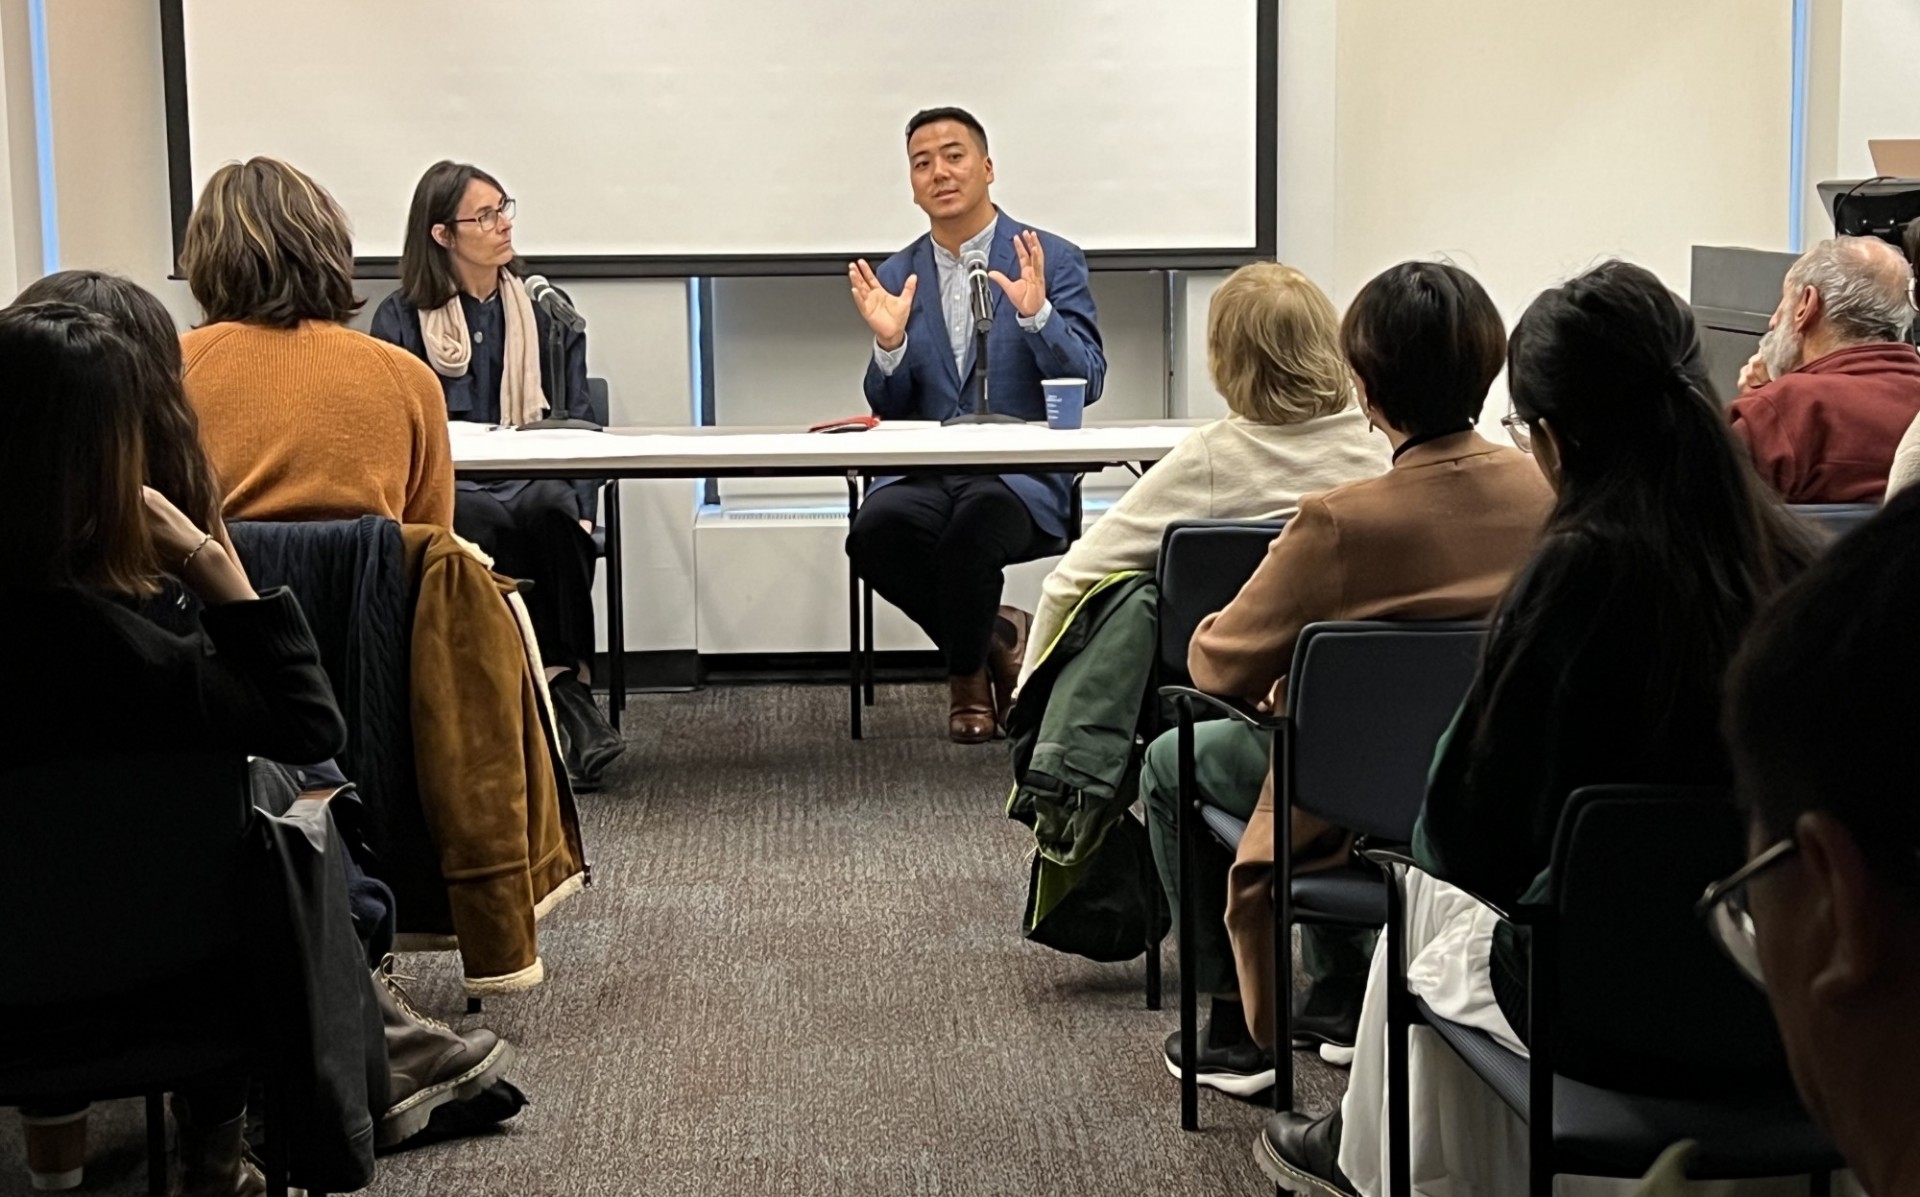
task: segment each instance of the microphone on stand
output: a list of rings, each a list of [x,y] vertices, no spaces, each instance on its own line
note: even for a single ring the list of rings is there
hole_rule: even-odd
[[[587,323],[565,296],[543,276],[531,275],[521,280],[534,307],[544,311],[549,319],[546,342],[543,351],[547,366],[543,383],[550,405],[550,415],[520,427],[526,429],[574,428],[600,431],[603,426],[590,420],[572,416],[569,411],[563,329],[583,333]]]
[[[961,259],[967,275],[974,328],[975,333],[987,333],[994,324],[992,286],[988,274],[988,257],[983,251],[970,250]]]

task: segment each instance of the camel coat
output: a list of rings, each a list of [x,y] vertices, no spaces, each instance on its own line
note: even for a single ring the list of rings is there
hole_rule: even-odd
[[[1189,670],[1197,687],[1279,707],[1298,634],[1309,623],[1337,620],[1455,620],[1487,617],[1532,551],[1553,502],[1551,490],[1531,458],[1466,431],[1407,448],[1386,474],[1308,497],[1230,606],[1202,621],[1189,648]],[[1271,901],[1273,790],[1269,775],[1230,872],[1227,921],[1249,1025],[1262,1046],[1273,1042],[1268,991],[1272,970]],[[1294,812],[1295,869],[1331,866],[1346,859],[1353,837],[1340,828]]]

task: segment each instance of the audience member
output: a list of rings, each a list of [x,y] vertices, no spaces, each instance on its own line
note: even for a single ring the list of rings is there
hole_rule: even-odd
[[[1648,271],[1616,260],[1543,294],[1527,309],[1510,339],[1509,376],[1516,436],[1528,442],[1557,497],[1540,548],[1501,605],[1471,692],[1440,747],[1414,843],[1418,868],[1406,875],[1410,987],[1444,1017],[1481,1028],[1515,1051],[1525,1051],[1526,941],[1462,891],[1502,904],[1535,900],[1545,892],[1552,840],[1567,795],[1593,783],[1726,783],[1732,770],[1718,732],[1722,675],[1757,607],[1810,560],[1808,533],[1767,495],[1736,448],[1710,391],[1691,311]],[[1349,1086],[1339,1110],[1319,1120],[1277,1113],[1256,1141],[1255,1157],[1276,1182],[1320,1193],[1381,1193],[1386,1186],[1385,961],[1375,950]],[[1417,1039],[1411,1066],[1416,1175],[1446,1175],[1465,1192],[1523,1192],[1525,1177],[1501,1172],[1525,1158],[1525,1130],[1477,1080],[1449,1090]]]
[[[429,168],[415,188],[403,244],[400,288],[379,305],[371,333],[430,364],[443,389],[449,418],[486,424],[524,425],[548,412],[548,381],[559,378],[569,410],[584,415],[587,399],[585,332],[563,327],[556,347],[554,319],[530,300],[513,240],[515,202],[492,176],[470,164],[442,161]],[[489,554],[500,572],[533,581],[527,604],[563,730],[566,764],[577,786],[593,786],[624,746],[587,689],[596,638],[591,589],[598,551],[591,537],[599,484],[546,479],[456,483],[454,528]]]
[[[1913,1081],[1920,1059],[1914,1016],[1920,1005],[1920,807],[1907,798],[1913,779],[1907,743],[1917,719],[1912,679],[1920,675],[1920,641],[1912,622],[1920,598],[1920,497],[1908,495],[1836,546],[1760,618],[1729,675],[1726,729],[1739,793],[1749,814],[1753,858],[1738,874],[1709,891],[1710,922],[1732,956],[1768,994],[1806,1107],[1833,1138],[1865,1191],[1884,1197],[1920,1193],[1920,1090]]]
[[[1920,410],[1920,353],[1906,340],[1913,324],[1912,271],[1896,248],[1877,238],[1842,237],[1821,242],[1801,256],[1784,277],[1782,298],[1759,349],[1740,374],[1740,394],[1730,407],[1734,431],[1746,445],[1761,475],[1786,502],[1798,504],[1873,502],[1885,491],[1896,444]]]
[[[1909,426],[1896,447],[1884,499],[1888,501],[1920,478],[1920,417],[1916,418]]]
[[[1532,549],[1551,502],[1551,491],[1526,455],[1485,441],[1472,429],[1505,356],[1504,327],[1490,299],[1471,275],[1449,264],[1411,262],[1390,268],[1360,290],[1340,327],[1340,345],[1357,381],[1360,409],[1392,448],[1388,473],[1308,496],[1237,598],[1199,627],[1188,654],[1192,678],[1199,688],[1281,708],[1295,641],[1306,624],[1324,620],[1477,618],[1487,614]],[[1196,779],[1207,802],[1252,821],[1229,874],[1227,852],[1206,841],[1190,892],[1205,906],[1196,912],[1200,990],[1213,996],[1198,1064],[1202,1082],[1235,1094],[1254,1093],[1272,1084],[1274,1029],[1270,1026],[1272,796],[1269,737],[1232,720],[1196,727]],[[1314,987],[1293,1019],[1294,1046],[1352,1045],[1367,959],[1367,936],[1330,928],[1305,928],[1302,953]],[[1171,732],[1149,746],[1141,776],[1155,855],[1171,904],[1177,895],[1177,746]],[[1295,810],[1291,819],[1296,869],[1340,862],[1351,849],[1348,831]],[[1176,1033],[1166,1043],[1167,1067],[1177,1073],[1183,1048]]]
[[[409,523],[450,526],[453,519],[453,483],[445,408],[434,373],[411,355],[343,325],[363,303],[353,292],[353,257],[347,220],[331,196],[301,172],[282,162],[263,157],[221,167],[211,176],[187,225],[180,264],[208,322],[183,338],[185,389],[198,414],[208,455],[225,489],[226,519],[325,520],[376,514]]]
[[[1304,494],[1380,473],[1387,455],[1354,405],[1349,373],[1338,351],[1338,318],[1324,293],[1298,270],[1276,263],[1256,263],[1237,270],[1211,297],[1208,326],[1208,362],[1213,381],[1232,415],[1194,430],[1091,525],[1046,578],[1027,638],[1020,680],[1023,684],[1086,592],[1111,573],[1154,568],[1165,526],[1182,518],[1266,519],[1292,516]]]
[[[389,957],[394,919],[392,893],[349,856],[346,861],[354,925],[373,960],[382,962],[373,972],[374,992],[385,1023],[390,1072],[389,1105],[376,1130],[380,1145],[392,1146],[427,1128],[430,1118],[442,1134],[497,1122],[517,1111],[525,1101],[502,1075],[511,1050],[489,1030],[462,1034],[416,1011],[394,976]],[[181,392],[179,340],[169,314],[157,298],[124,277],[93,271],[67,271],[41,278],[21,293],[12,306],[54,303],[84,309],[106,318],[134,351],[136,378],[134,393],[149,486],[178,509],[206,511],[205,519],[187,517],[207,529],[243,578],[245,570],[228,540],[219,513],[219,490],[199,441],[197,423]],[[131,603],[129,608],[160,631],[179,632],[187,640],[202,639],[200,593],[164,572],[154,578],[155,592]],[[345,780],[329,760],[307,768],[303,760],[288,769],[296,784],[329,789]],[[501,1088],[483,1101],[469,1101],[496,1085]],[[451,1102],[466,1107],[438,1115]]]

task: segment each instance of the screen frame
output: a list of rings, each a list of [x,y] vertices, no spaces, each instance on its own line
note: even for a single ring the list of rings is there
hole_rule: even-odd
[[[1276,257],[1278,224],[1279,0],[1249,0],[1256,8],[1255,131],[1255,240],[1253,245],[1181,250],[1088,250],[1086,254],[1088,269],[1110,271],[1221,270]],[[572,255],[530,256],[525,260],[530,271],[572,279],[612,279],[817,276],[843,273],[852,257],[882,260],[897,251],[896,247],[863,253],[815,254]],[[159,0],[164,99],[174,260],[177,265],[194,200],[186,68],[184,0]],[[356,257],[356,278],[398,279],[398,257]]]

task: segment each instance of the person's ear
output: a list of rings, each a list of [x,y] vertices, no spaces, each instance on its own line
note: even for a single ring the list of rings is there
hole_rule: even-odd
[[[1814,999],[1830,1006],[1843,1006],[1874,986],[1888,965],[1888,933],[1893,922],[1855,838],[1845,826],[1827,812],[1811,811],[1801,815],[1794,826],[1803,883],[1797,902],[1807,933],[1802,941],[1818,953],[1806,969]]]
[[[1551,485],[1558,488],[1562,465],[1562,454],[1557,432],[1547,419],[1543,417],[1532,422],[1531,429],[1533,440],[1532,453],[1543,474]]]
[[[435,224],[430,228],[430,233],[434,241],[444,248],[450,249],[453,241],[451,230],[446,224]]]
[[[991,184],[994,182],[994,169],[992,160],[989,156],[984,158],[984,178],[986,183]]]
[[[1805,286],[1802,291],[1795,305],[1792,321],[1794,333],[1803,335],[1819,321],[1824,309],[1823,299],[1819,291],[1811,286]]]

